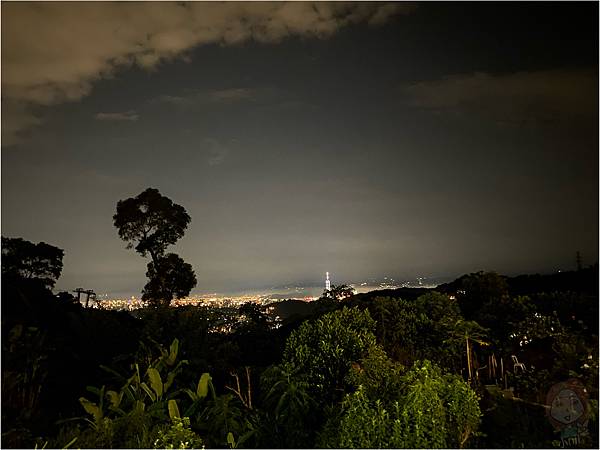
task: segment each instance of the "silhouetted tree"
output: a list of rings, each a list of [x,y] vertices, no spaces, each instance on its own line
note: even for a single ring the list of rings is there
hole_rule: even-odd
[[[196,284],[195,274],[191,266],[183,261],[178,255],[172,253],[165,255],[166,248],[182,237],[191,219],[183,207],[174,203],[168,198],[160,194],[157,189],[149,188],[136,197],[117,202],[117,213],[112,217],[120,237],[127,242],[127,248],[134,248],[141,256],[145,257],[149,254],[152,260],[148,265],[147,274],[149,281],[144,288],[142,298],[156,304],[164,303],[168,304],[173,298],[185,297]]]
[[[246,328],[253,330],[269,330],[269,317],[260,306],[255,304],[251,302],[247,302],[242,305],[239,309],[239,314],[245,316],[245,320],[244,325],[246,325]]]
[[[118,230],[119,236],[128,243],[126,248],[133,248],[144,257],[149,253],[154,263],[163,255],[168,245],[175,244],[183,235],[191,219],[183,207],[174,203],[168,198],[161,195],[157,189],[149,188],[136,197],[117,202],[117,211],[113,218],[115,226]]]
[[[481,308],[486,304],[496,304],[503,300],[508,294],[508,285],[504,277],[494,272],[481,272],[483,271],[461,277],[461,287],[457,294],[457,299],[461,310],[466,319],[471,320],[477,320]]]
[[[56,299],[60,302],[64,304],[73,304],[78,306],[82,306],[81,305],[77,300],[75,296],[74,297],[71,293],[64,291],[62,291],[55,295]]]
[[[163,304],[163,303],[168,305],[173,298],[181,298],[187,296],[197,282],[192,266],[175,254],[170,253],[165,256],[160,257],[157,263],[151,261],[148,265],[148,270],[146,274],[149,280],[143,290],[142,300],[147,301],[154,305]]]
[[[54,246],[41,242],[37,244],[27,241],[21,238],[9,238],[1,237],[2,249],[2,278],[9,277],[18,279],[35,280],[46,288],[51,289],[55,284],[61,273],[63,265],[62,260],[65,251]]]

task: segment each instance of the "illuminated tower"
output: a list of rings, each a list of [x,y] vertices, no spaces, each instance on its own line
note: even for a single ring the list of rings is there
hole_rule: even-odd
[[[329,272],[326,272],[325,289],[325,290],[329,292],[331,290],[331,286],[329,276]]]

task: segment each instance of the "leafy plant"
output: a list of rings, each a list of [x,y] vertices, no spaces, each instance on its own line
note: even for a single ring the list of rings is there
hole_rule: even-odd
[[[300,374],[288,365],[278,365],[267,369],[261,378],[261,385],[267,390],[264,400],[264,407],[270,413],[265,420],[271,422],[272,429],[269,437],[273,445],[298,448],[310,446],[310,431],[316,424],[312,422],[315,417],[314,411],[317,407],[317,403],[310,393],[310,384],[306,375]]]
[[[212,377],[207,373],[203,373],[199,379],[195,389],[188,388],[182,389],[188,396],[192,402],[183,415],[190,416],[195,415],[203,404],[203,399],[207,398],[208,394],[211,393],[211,399],[214,401],[217,397],[212,381]]]
[[[227,445],[227,437],[228,433],[232,433],[236,436],[243,436],[245,441],[249,436],[245,435],[252,432],[247,417],[246,411],[237,398],[230,394],[225,394],[215,397],[196,417],[196,424],[198,428],[204,431],[210,440],[208,443],[211,447],[214,446]],[[238,438],[242,443],[242,437]]]
[[[32,446],[35,424],[41,418],[41,399],[43,392],[47,389],[46,382],[48,375],[48,358],[54,349],[49,345],[46,332],[36,327],[26,326],[22,324],[18,324],[12,327],[2,342],[2,421],[3,425],[2,436],[3,444],[7,446],[22,447]]]
[[[161,449],[204,449],[204,445],[203,441],[190,427],[190,419],[186,417],[181,418],[177,417],[173,417],[173,422],[167,429],[158,431],[158,437],[154,443],[154,448]]]
[[[461,367],[461,356],[464,352],[464,341],[450,339],[454,331],[451,325],[462,318],[457,302],[445,295],[436,292],[432,292],[411,300],[388,297],[375,297],[365,305],[376,322],[376,331],[377,341],[391,358],[406,366],[410,366],[418,359],[428,359],[442,366],[458,371]]]
[[[375,324],[368,311],[361,311],[357,308],[345,308],[329,313],[314,321],[305,322],[287,338],[282,363],[300,374],[305,374],[310,381],[310,393],[322,403],[326,403],[342,397],[344,390],[344,379],[353,361],[357,361],[367,354],[371,348],[376,347],[376,339],[374,334]]]
[[[395,398],[383,399],[369,396],[368,391],[363,385],[359,385],[356,392],[346,395],[341,405],[341,414],[333,417],[325,427],[320,437],[320,445],[330,447],[353,448],[431,448],[462,447],[477,429],[481,415],[476,394],[458,377],[451,375],[442,375],[441,370],[428,361],[416,362],[412,369],[400,378],[401,385]]]
[[[179,419],[179,411],[174,398],[179,392],[171,389],[178,375],[187,361],[177,361],[179,346],[177,338],[171,344],[168,351],[159,346],[159,356],[149,361],[141,369],[138,361],[132,365],[133,373],[127,378],[112,369],[103,367],[124,384],[117,390],[107,390],[104,385],[100,388],[88,387],[88,391],[96,395],[97,401],[92,401],[84,397],[79,399],[83,407],[92,419],[86,419],[97,436],[99,442],[125,447],[130,446],[141,448],[151,442],[155,433],[153,426],[167,421],[169,417]]]

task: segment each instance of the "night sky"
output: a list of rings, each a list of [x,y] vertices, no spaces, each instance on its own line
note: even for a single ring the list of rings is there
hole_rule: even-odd
[[[166,4],[124,3],[2,3],[2,235],[50,243],[65,250],[64,269],[56,289],[91,288],[98,292],[138,294],[145,283],[146,260],[125,247],[111,221],[118,202],[152,186],[185,208],[193,219],[184,238],[172,249],[193,265],[199,284],[193,292],[225,291],[321,281],[326,270],[332,272],[334,284],[372,277],[456,276],[481,269],[513,274],[575,269],[575,251],[580,251],[585,265],[598,261],[598,3],[335,3]]]

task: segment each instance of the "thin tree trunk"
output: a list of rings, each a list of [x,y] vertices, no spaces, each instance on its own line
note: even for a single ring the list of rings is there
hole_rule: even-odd
[[[246,366],[245,369],[246,369],[247,381],[247,389],[248,401],[248,405],[249,409],[252,409],[252,400],[251,395],[252,397],[251,386],[250,371],[248,366]]]
[[[471,367],[470,352],[469,339],[467,336],[466,341],[467,363],[468,369],[468,381],[471,382],[472,376]]]

